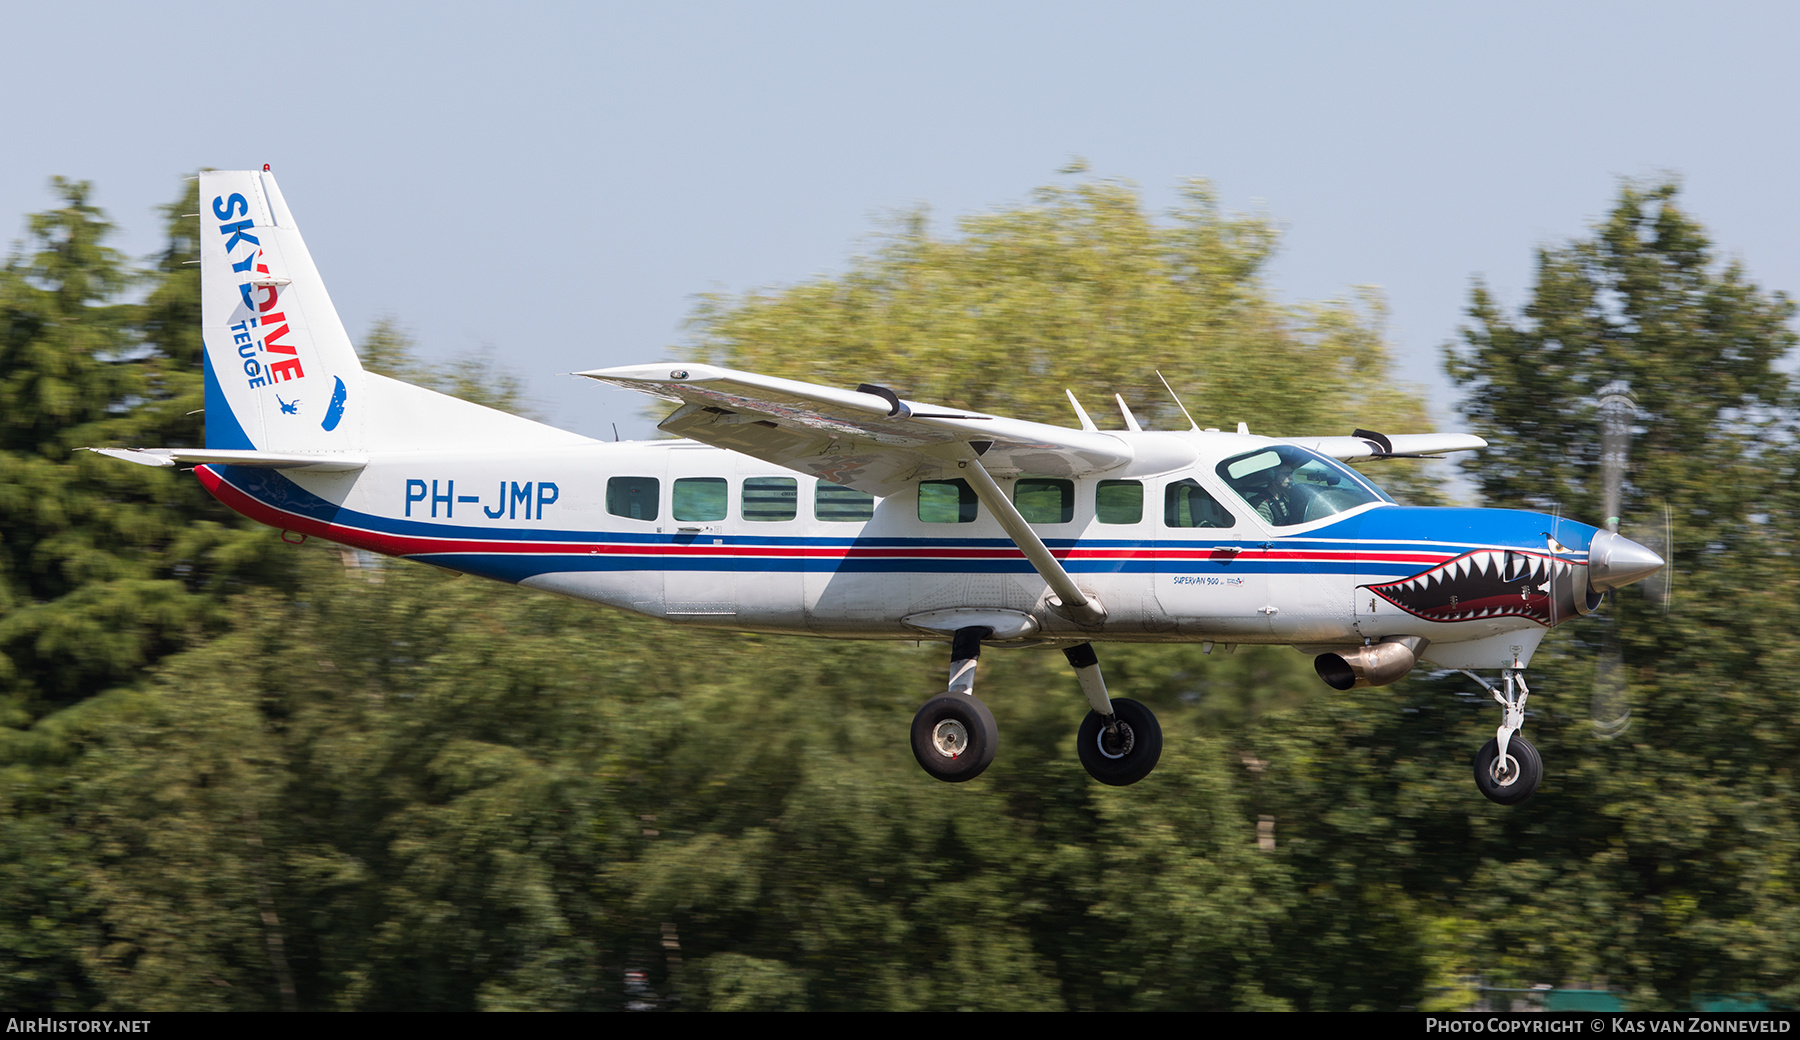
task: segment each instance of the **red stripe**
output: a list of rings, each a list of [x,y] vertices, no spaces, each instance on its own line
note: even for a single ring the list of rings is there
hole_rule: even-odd
[[[234,511],[266,525],[389,555],[464,553],[468,554],[617,555],[699,557],[798,558],[826,560],[859,559],[930,559],[1013,560],[1025,558],[1018,548],[807,547],[501,540],[397,535],[321,521],[281,510],[249,495],[224,480],[209,466],[200,466],[194,471],[206,490]],[[1354,550],[1249,550],[1255,559],[1297,561],[1438,564],[1461,553],[1361,552]],[[1171,549],[1071,547],[1052,551],[1052,555],[1065,560],[1147,559],[1168,561],[1209,560],[1221,557],[1215,548]]]

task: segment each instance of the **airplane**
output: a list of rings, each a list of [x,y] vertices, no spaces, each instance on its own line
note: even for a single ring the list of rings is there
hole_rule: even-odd
[[[1532,511],[1400,506],[1347,460],[1415,457],[1486,446],[1467,433],[1269,438],[1238,429],[1144,430],[1118,397],[1123,430],[1100,430],[1070,391],[1075,429],[910,401],[886,386],[832,387],[702,364],[661,362],[578,373],[675,404],[659,428],[681,439],[609,444],[363,370],[270,169],[201,173],[201,252],[206,447],[91,449],[142,465],[190,467],[208,491],[239,514],[281,530],[690,625],[828,637],[948,642],[949,680],[914,716],[910,745],[924,772],[946,782],[974,780],[994,761],[999,737],[992,713],[974,692],[982,647],[1060,647],[1090,708],[1077,731],[1077,758],[1097,782],[1126,787],[1150,774],[1162,751],[1161,729],[1149,707],[1108,693],[1095,643],[1202,642],[1205,652],[1247,644],[1289,645],[1313,657],[1321,679],[1335,691],[1396,682],[1422,662],[1468,674],[1501,704],[1502,722],[1474,760],[1476,785],[1489,800],[1512,805],[1531,797],[1544,775],[1540,755],[1524,736],[1527,666],[1549,628],[1597,610],[1605,594],[1656,573],[1664,560],[1614,531]]]

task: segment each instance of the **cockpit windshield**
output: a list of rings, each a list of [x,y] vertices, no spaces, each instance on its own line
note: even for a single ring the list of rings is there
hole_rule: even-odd
[[[1327,518],[1373,502],[1394,502],[1357,472],[1337,461],[1292,445],[1275,445],[1224,460],[1215,470],[1223,481],[1263,520],[1276,527],[1292,526]]]

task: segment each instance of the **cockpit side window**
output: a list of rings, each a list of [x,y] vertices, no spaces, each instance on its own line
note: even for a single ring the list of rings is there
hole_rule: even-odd
[[[1356,473],[1339,462],[1295,446],[1278,445],[1230,458],[1219,464],[1216,473],[1264,521],[1275,527],[1287,527],[1322,519],[1374,502],[1393,501]]]
[[[1200,528],[1227,529],[1235,526],[1235,518],[1191,477],[1168,484],[1165,490],[1164,525],[1173,528]]]

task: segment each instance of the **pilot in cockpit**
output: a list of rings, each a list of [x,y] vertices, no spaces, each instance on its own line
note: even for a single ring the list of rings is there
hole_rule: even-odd
[[[1273,526],[1287,526],[1301,521],[1304,510],[1303,503],[1296,500],[1293,484],[1293,467],[1284,465],[1270,468],[1266,472],[1266,481],[1262,487],[1253,491],[1250,496],[1250,503],[1258,515]]]

